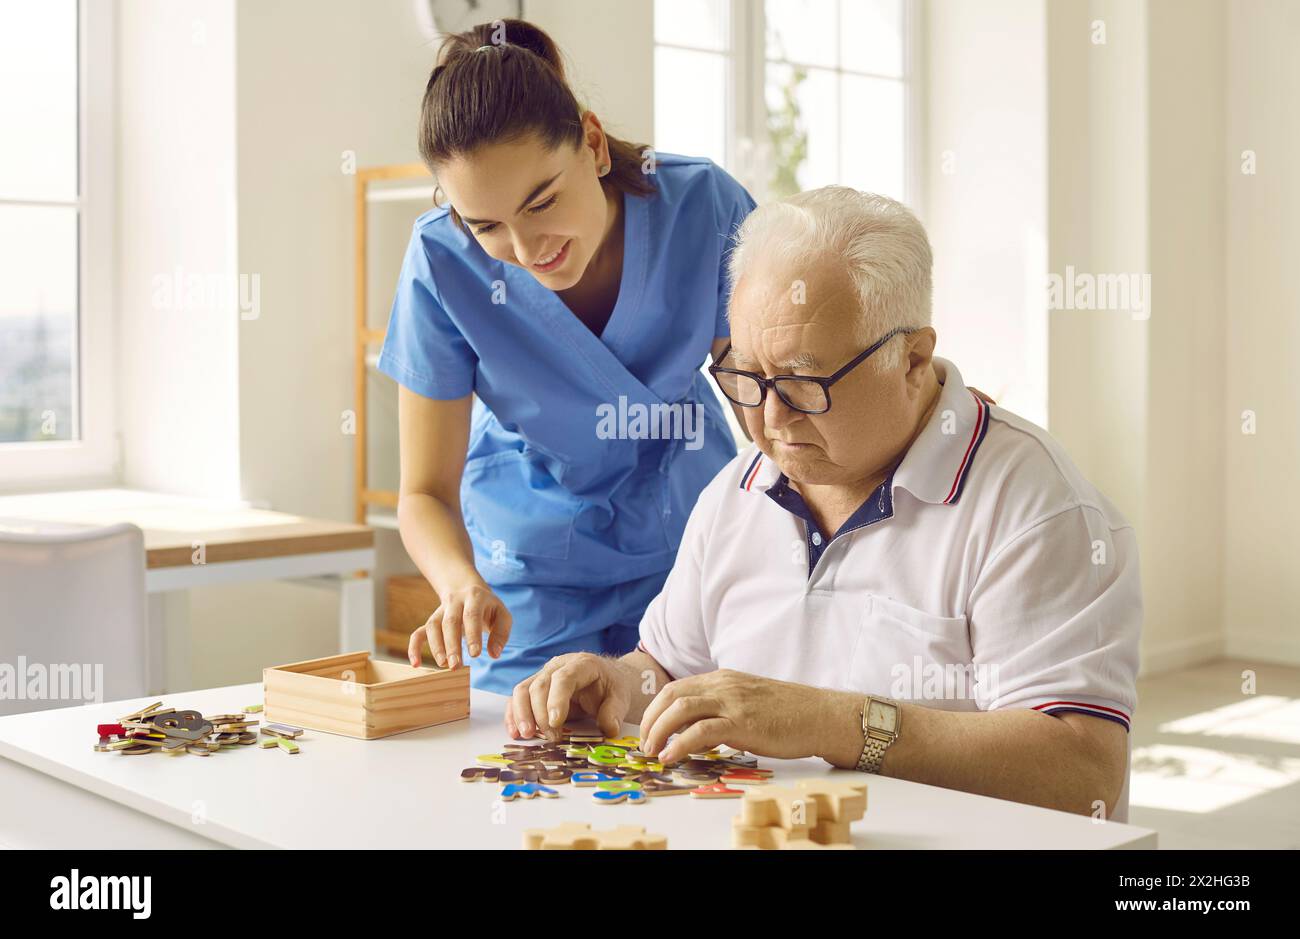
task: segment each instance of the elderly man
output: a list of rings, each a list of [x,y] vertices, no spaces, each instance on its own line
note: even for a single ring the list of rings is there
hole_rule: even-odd
[[[886,198],[832,186],[759,208],[744,222],[731,261],[732,348],[710,369],[727,397],[741,407],[753,445],[712,480],[693,510],[674,567],[640,624],[641,646],[619,660],[581,653],[557,658],[515,688],[505,723],[515,737],[551,732],[571,714],[591,714],[609,734],[621,720],[641,720],[642,750],[670,761],[721,744],[779,758],[816,756],[839,766],[1101,817],[1124,816],[1128,729],[1135,701],[1141,604],[1134,531],[1045,431],[971,393],[954,364],[933,356],[937,335],[930,325],[931,251],[923,229],[908,209]]]

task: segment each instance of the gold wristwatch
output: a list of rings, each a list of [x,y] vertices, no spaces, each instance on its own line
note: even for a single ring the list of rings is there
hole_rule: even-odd
[[[880,772],[884,751],[898,738],[901,721],[901,709],[897,703],[886,699],[869,696],[865,701],[863,706],[862,727],[864,735],[864,746],[856,767],[859,771],[876,774]]]

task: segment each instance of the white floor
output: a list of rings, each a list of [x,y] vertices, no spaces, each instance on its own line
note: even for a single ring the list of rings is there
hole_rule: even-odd
[[[1158,831],[1161,849],[1249,848],[1300,849],[1300,668],[1224,660],[1140,680],[1134,725],[1130,823]],[[1253,670],[1254,692],[1246,684]]]

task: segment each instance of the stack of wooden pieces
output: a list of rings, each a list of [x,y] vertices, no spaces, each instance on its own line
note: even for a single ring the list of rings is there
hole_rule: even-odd
[[[567,822],[551,829],[532,829],[524,831],[524,849],[533,850],[666,850],[668,841],[665,836],[646,833],[644,827],[627,825],[618,827],[608,831],[592,831],[587,823]]]
[[[866,811],[867,789],[865,780],[843,782],[827,779],[810,779],[797,782],[794,787],[765,787],[748,790],[744,795],[741,814],[733,819],[732,838],[733,847],[743,849],[780,850],[852,849],[850,830],[852,822],[861,819]]]

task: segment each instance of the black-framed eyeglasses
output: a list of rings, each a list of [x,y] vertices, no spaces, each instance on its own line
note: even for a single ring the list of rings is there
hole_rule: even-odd
[[[768,379],[753,372],[713,365],[708,368],[724,395],[739,406],[752,408],[763,406],[768,388],[773,388],[784,403],[792,409],[806,414],[819,414],[827,412],[831,406],[830,386],[841,379],[897,335],[915,332],[913,328],[896,328],[877,341],[829,377],[781,375]],[[725,361],[731,350],[730,343],[718,361]]]

